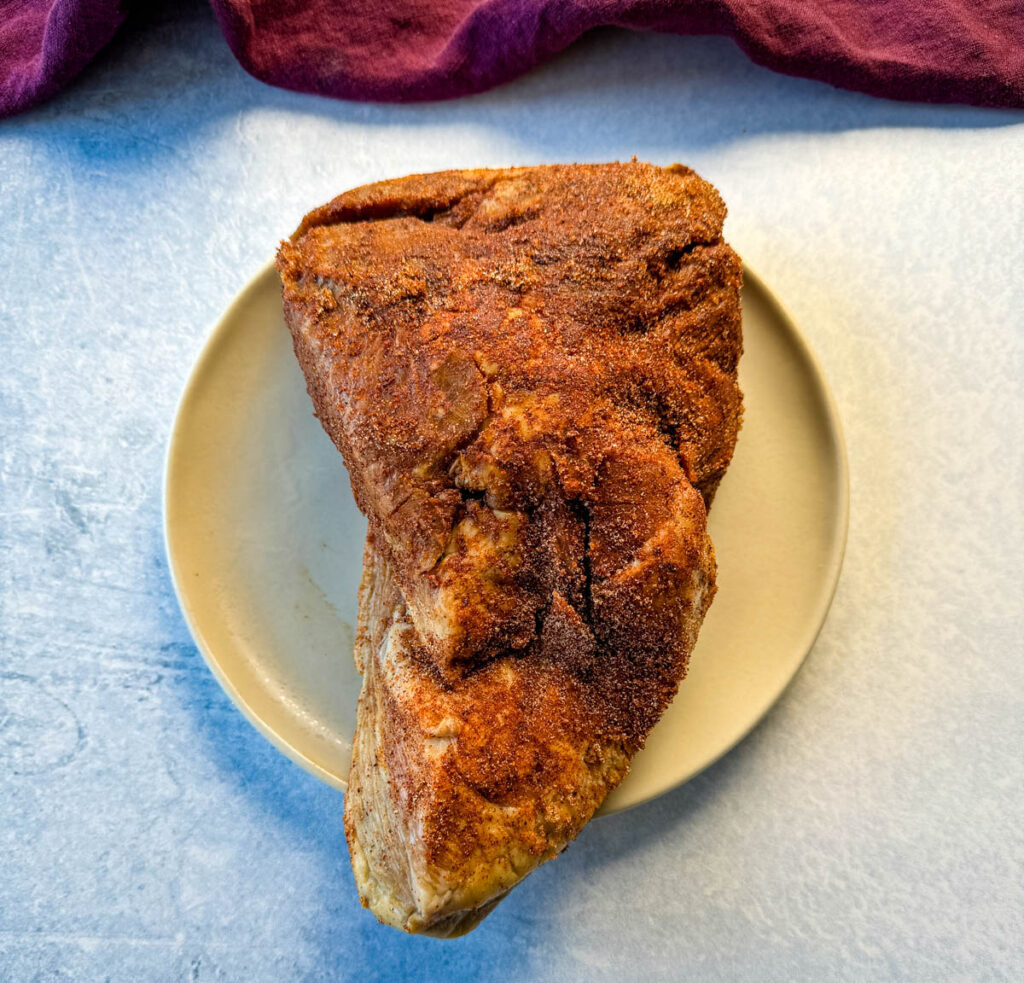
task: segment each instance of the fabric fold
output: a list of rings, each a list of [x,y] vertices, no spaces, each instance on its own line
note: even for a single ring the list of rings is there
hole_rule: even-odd
[[[499,0],[210,0],[227,43],[245,70],[264,82],[287,89],[352,100],[399,102],[448,99],[483,91],[520,75],[546,60],[592,28],[609,26],[680,34],[716,34],[731,37],[753,61],[772,70],[882,97],[904,100],[1024,108],[1024,4],[1017,0],[987,0],[970,5],[944,0]],[[10,0],[0,27],[0,117],[43,103],[70,82],[112,38],[126,16],[124,0]]]

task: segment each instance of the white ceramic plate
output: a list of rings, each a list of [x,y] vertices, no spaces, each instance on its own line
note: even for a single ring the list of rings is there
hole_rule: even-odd
[[[360,680],[351,657],[366,522],[354,505],[342,459],[315,419],[283,320],[278,276],[269,265],[239,295],[208,338],[183,394],[169,445],[165,478],[165,535],[170,568],[182,610],[200,650],[222,686],[261,733],[299,764],[337,788],[345,788]],[[845,544],[848,508],[847,468],[838,414],[821,371],[798,331],[761,282],[747,270],[743,298],[745,350],[740,367],[746,417],[732,465],[717,494],[709,520],[719,565],[719,588],[677,697],[634,762],[631,773],[601,810],[607,814],[636,805],[684,782],[726,752],[754,727],[790,682],[815,640],[835,591]]]

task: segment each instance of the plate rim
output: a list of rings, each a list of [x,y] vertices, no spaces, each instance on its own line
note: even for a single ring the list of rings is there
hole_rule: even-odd
[[[173,459],[181,438],[180,427],[183,410],[202,377],[224,332],[237,317],[237,313],[277,270],[270,260],[246,281],[206,334],[176,401],[164,455],[161,488],[162,535],[168,572],[180,612],[198,650],[214,678],[252,726],[279,751],[315,777],[344,793],[348,782],[322,766],[263,720],[223,669],[187,601],[174,557],[169,506]],[[762,278],[743,260],[744,284],[751,282],[761,294],[810,368],[825,409],[827,429],[836,449],[837,478],[837,531],[825,573],[831,584],[824,594],[804,643],[802,655],[765,704],[764,708],[733,740],[710,759],[660,789],[608,812],[599,809],[595,817],[613,815],[644,805],[681,786],[718,762],[747,738],[760,725],[792,683],[809,656],[825,624],[839,584],[848,539],[850,504],[850,481],[848,453],[838,405],[821,361],[789,312]]]
[[[220,664],[198,623],[182,589],[171,545],[170,513],[168,508],[171,480],[171,464],[180,435],[180,423],[186,402],[204,374],[204,370],[221,337],[237,313],[262,286],[264,281],[276,272],[273,261],[268,261],[258,272],[249,278],[207,332],[192,364],[175,406],[173,420],[164,455],[161,498],[163,541],[169,574],[179,609],[198,651],[217,682],[252,726],[279,751],[312,775],[334,788],[344,792],[348,784],[312,758],[265,722],[249,703]]]

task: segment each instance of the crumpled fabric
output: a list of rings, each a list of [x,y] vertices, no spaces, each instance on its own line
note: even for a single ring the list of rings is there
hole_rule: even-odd
[[[596,26],[612,26],[684,34],[718,34],[732,37],[753,61],[777,71],[875,95],[905,100],[1024,108],[1024,0],[724,0],[210,0],[227,42],[243,67],[261,81],[284,88],[346,99],[396,102],[452,98],[487,89],[526,72]],[[126,15],[124,0],[0,0],[0,115],[10,115],[45,101],[73,79],[115,33]]]
[[[35,106],[51,98],[72,81],[113,37],[125,18],[124,4],[118,0],[0,0],[0,118]]]

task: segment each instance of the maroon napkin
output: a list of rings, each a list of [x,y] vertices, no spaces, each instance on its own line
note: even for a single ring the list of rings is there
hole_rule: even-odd
[[[686,34],[722,34],[732,37],[755,62],[787,74],[812,78],[875,95],[908,100],[1010,107],[1024,107],[1024,0],[630,0],[210,0],[228,43],[245,69],[264,82],[295,90],[357,100],[405,101],[450,98],[485,89],[527,71],[595,26],[616,26]],[[0,116],[18,112],[49,98],[75,76],[110,39],[124,17],[124,0],[0,0]]]

